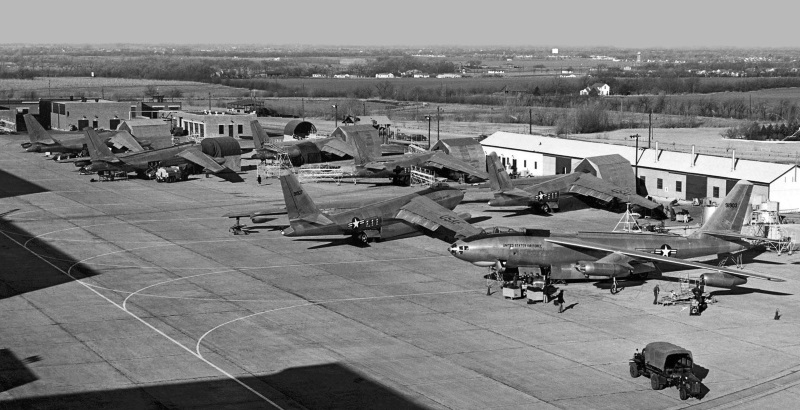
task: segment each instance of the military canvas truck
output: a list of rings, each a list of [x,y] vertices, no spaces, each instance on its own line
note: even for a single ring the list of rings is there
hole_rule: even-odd
[[[701,385],[700,381],[693,372],[693,360],[691,351],[667,342],[655,342],[647,344],[641,353],[636,352],[629,363],[630,375],[634,378],[641,376],[650,377],[652,390],[660,390],[666,387],[674,386],[678,388],[681,400],[685,400],[699,395],[701,391]]]

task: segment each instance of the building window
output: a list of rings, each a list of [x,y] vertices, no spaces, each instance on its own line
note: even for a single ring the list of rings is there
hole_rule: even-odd
[[[534,169],[538,169],[538,162],[535,161],[534,164]]]
[[[656,188],[659,189],[663,189],[663,180],[661,178],[657,178],[656,183]]]
[[[224,125],[219,125],[218,128],[219,128],[219,132],[217,132],[221,135],[224,135],[225,133]]]
[[[713,196],[715,198],[719,198],[719,187],[713,187],[712,191],[713,191],[712,197]]]
[[[676,181],[676,185],[675,190],[677,192],[682,192],[682,181]]]
[[[523,160],[523,168],[527,168],[527,160]]]
[[[243,132],[243,125],[239,124],[241,125],[238,125],[238,134],[242,134]]]

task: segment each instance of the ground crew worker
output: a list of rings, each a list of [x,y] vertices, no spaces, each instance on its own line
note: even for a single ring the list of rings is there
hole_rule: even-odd
[[[260,185],[262,182],[262,178],[259,174],[257,177],[257,183]]]
[[[660,288],[658,284],[656,284],[653,289],[654,297],[654,299],[653,304],[657,304],[659,292],[660,292]]]
[[[560,290],[556,298],[556,304],[560,305],[559,306],[559,313],[562,313],[564,309],[564,298],[563,296],[564,290]]]

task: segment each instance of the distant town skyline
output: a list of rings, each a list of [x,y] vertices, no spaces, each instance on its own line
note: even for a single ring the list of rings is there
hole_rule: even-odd
[[[784,2],[766,0],[741,7],[726,1],[695,1],[677,0],[665,3],[618,0],[602,2],[577,1],[552,3],[497,1],[483,3],[406,1],[398,3],[382,3],[361,0],[317,1],[299,3],[252,1],[223,2],[178,0],[169,2],[145,1],[135,3],[115,1],[75,0],[71,2],[45,2],[40,9],[14,2],[4,8],[6,18],[0,28],[0,43],[34,43],[109,44],[116,43],[161,44],[278,44],[377,46],[491,46],[572,47],[610,46],[625,48],[696,48],[736,47],[741,48],[800,48],[800,42],[792,29],[795,24],[794,15]]]

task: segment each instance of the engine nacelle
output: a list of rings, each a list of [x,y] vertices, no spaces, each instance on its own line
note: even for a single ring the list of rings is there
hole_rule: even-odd
[[[724,288],[730,288],[745,284],[748,278],[735,276],[733,275],[720,272],[711,272],[701,275],[701,280],[705,285]]]
[[[255,215],[251,217],[251,221],[255,224],[259,224],[268,222],[276,218],[268,216],[262,215]]]
[[[622,265],[609,263],[600,263],[584,261],[578,261],[576,266],[578,270],[586,276],[622,277],[630,276],[631,269]]]

